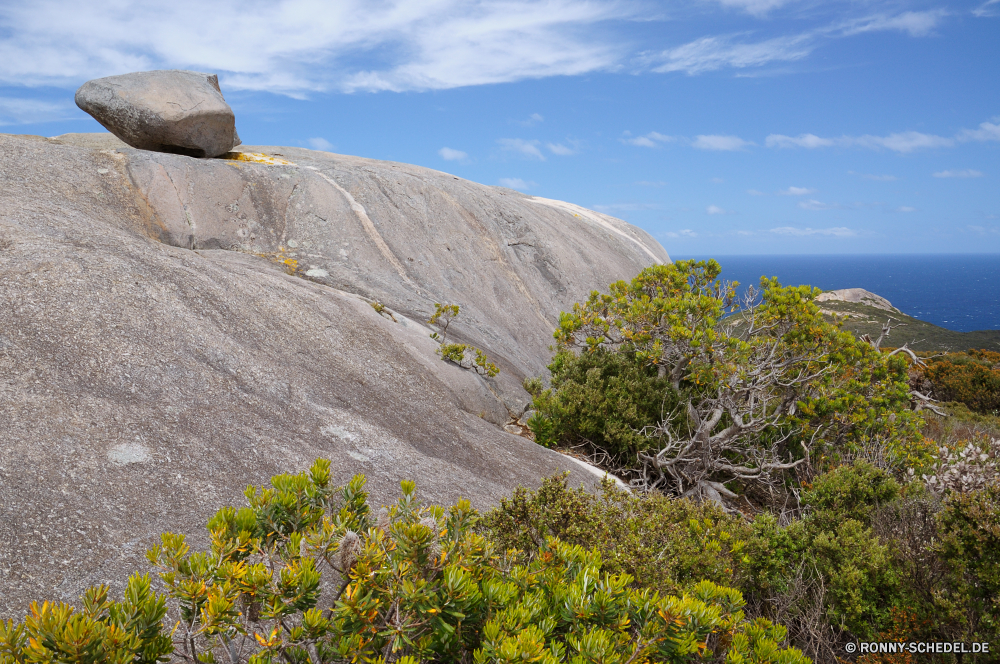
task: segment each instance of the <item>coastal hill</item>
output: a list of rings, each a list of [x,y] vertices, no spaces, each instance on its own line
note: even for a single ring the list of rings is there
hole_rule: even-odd
[[[963,351],[971,349],[983,349],[1000,351],[1000,330],[985,330],[962,333],[946,329],[907,315],[894,307],[883,297],[858,288],[823,292],[815,299],[829,319],[841,321],[843,329],[859,335],[868,334],[874,339],[880,335],[884,324],[891,319],[894,327],[881,347],[897,347],[907,343],[914,351]]]
[[[573,485],[599,479],[578,462],[512,434],[529,403],[522,379],[544,373],[558,315],[591,292],[670,257],[650,235],[617,219],[575,206],[470,182],[432,169],[295,148],[241,146],[226,159],[204,159],[129,148],[108,133],[56,137],[0,135],[0,618],[20,617],[31,600],[74,600],[89,584],[109,583],[116,594],[132,570],[148,570],[143,553],[166,530],[203,536],[205,519],[223,504],[243,505],[242,490],[277,473],[305,470],[317,456],[332,459],[335,483],[364,472],[374,505],[396,499],[401,478],[416,480],[422,500],[448,505],[462,496],[485,508],[519,485],[537,486],[542,478],[569,469]],[[493,379],[441,359],[428,323],[437,303],[461,305],[447,339],[480,347],[501,370]]]

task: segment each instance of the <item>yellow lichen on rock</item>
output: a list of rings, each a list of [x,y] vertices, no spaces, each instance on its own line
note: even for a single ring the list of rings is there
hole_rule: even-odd
[[[293,162],[277,157],[261,153],[245,152],[229,152],[220,158],[231,161],[259,163],[267,165],[294,165]]]

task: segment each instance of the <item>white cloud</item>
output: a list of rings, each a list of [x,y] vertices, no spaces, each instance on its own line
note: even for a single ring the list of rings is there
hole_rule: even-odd
[[[524,180],[520,178],[502,178],[498,181],[500,185],[507,188],[524,191],[536,186],[536,183]]]
[[[764,145],[773,148],[791,148],[796,147],[815,148],[835,146],[849,147],[856,146],[872,149],[887,149],[902,153],[908,153],[918,149],[953,146],[955,141],[950,138],[912,131],[889,134],[885,136],[865,135],[856,137],[844,136],[837,138],[821,138],[812,134],[803,134],[797,137],[774,134],[768,136]]]
[[[740,9],[752,15],[759,16],[763,16],[773,9],[780,7],[792,1],[793,0],[718,0],[722,6],[733,8]]]
[[[673,231],[669,231],[662,233],[662,236],[669,238],[693,238],[698,236],[698,233],[690,229],[684,229],[675,232]]]
[[[742,139],[736,136],[718,135],[697,135],[692,143],[692,146],[699,149],[722,151],[732,151],[741,150],[748,146],[756,145],[753,143]]]
[[[895,212],[907,213],[916,211],[916,208],[908,206],[903,206],[896,208]]]
[[[829,204],[813,199],[805,201],[800,201],[797,206],[802,209],[817,211],[822,210],[843,209],[843,206],[836,204]]]
[[[868,174],[856,173],[853,171],[848,171],[848,174],[857,175],[865,179],[876,181],[896,181],[900,179],[895,176],[891,175],[882,175]]]
[[[712,215],[725,214],[728,212],[722,208],[715,205],[709,205],[706,209],[707,214]]]
[[[777,192],[781,195],[796,196],[800,196],[815,193],[817,190],[813,189],[799,187],[791,186],[786,189],[779,192]]]
[[[929,11],[908,11],[894,16],[882,15],[877,15],[849,22],[841,27],[843,36],[849,36],[868,32],[894,30],[905,32],[914,37],[928,36],[944,16],[949,13],[944,10],[931,10]]]
[[[852,138],[845,138],[846,143],[872,148],[884,148],[903,153],[907,153],[922,148],[949,147],[954,145],[954,141],[949,138],[912,131],[896,133],[883,137],[868,135]]]
[[[676,137],[661,134],[654,131],[641,136],[631,137],[630,132],[625,132],[624,137],[620,140],[624,143],[644,147],[657,147],[661,144],[675,141]]]
[[[505,151],[517,153],[524,157],[536,159],[544,161],[546,159],[538,147],[540,142],[536,140],[528,140],[516,138],[515,139],[503,138],[496,141]]]
[[[814,148],[831,146],[835,144],[835,140],[821,138],[813,134],[801,134],[796,137],[787,136],[778,134],[771,134],[766,138],[765,143],[766,147],[788,148],[795,147]]]
[[[73,87],[90,78],[131,71],[165,68],[212,70],[221,74],[223,90],[254,89],[297,95],[320,90],[427,90],[584,73],[614,68],[628,53],[624,41],[611,39],[600,24],[635,17],[641,9],[637,3],[608,0],[550,0],[544,3],[530,0],[384,0],[374,3],[361,0],[275,0],[268,2],[218,0],[207,6],[199,0],[119,0],[103,3],[68,0],[5,0],[0,6],[0,82],[22,85],[54,85]]]
[[[978,17],[992,17],[1000,15],[1000,0],[989,0],[971,12]]]
[[[733,43],[732,37],[718,36],[704,37],[683,45],[654,54],[645,53],[639,61],[652,67],[652,71],[662,73],[680,71],[694,75],[729,67],[740,69],[761,66],[778,61],[788,62],[803,59],[814,50],[814,37],[810,34],[779,37],[756,43]]]
[[[779,227],[770,229],[771,233],[782,235],[798,236],[802,237],[807,236],[853,237],[857,235],[857,231],[844,227],[836,227],[821,229],[789,227]]]
[[[568,139],[564,142],[569,144],[567,145],[560,143],[546,143],[546,147],[554,154],[561,156],[568,156],[578,154],[582,148],[582,141],[573,139]]]
[[[39,100],[16,98],[0,97],[0,126],[33,123],[39,123],[69,119],[80,113],[75,106],[67,102],[51,102]]]
[[[977,170],[969,169],[965,169],[961,170],[946,170],[933,173],[933,177],[940,178],[974,178],[983,177],[983,173]]]
[[[984,122],[979,125],[979,129],[973,130],[964,130],[957,135],[958,140],[963,141],[1000,141],[1000,123],[1000,119],[995,119],[994,123],[988,122]]]
[[[544,117],[538,113],[532,113],[526,120],[518,121],[517,124],[527,127],[533,126],[540,123],[544,121]]]
[[[437,152],[444,160],[451,161],[466,161],[469,155],[465,152],[447,147],[443,147]]]
[[[331,151],[334,149],[334,145],[324,138],[320,137],[308,138],[307,143],[311,149],[321,151]]]
[[[765,195],[764,192],[759,191],[754,189],[750,189],[746,191],[749,195],[756,196],[761,196]]]

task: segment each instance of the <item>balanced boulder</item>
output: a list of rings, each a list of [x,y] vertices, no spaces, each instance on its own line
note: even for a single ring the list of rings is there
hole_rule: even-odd
[[[241,143],[235,129],[234,113],[222,95],[216,75],[182,70],[162,70],[127,74],[91,80],[80,87],[75,96],[76,104],[121,140],[135,148],[198,157],[215,157],[226,153]]]

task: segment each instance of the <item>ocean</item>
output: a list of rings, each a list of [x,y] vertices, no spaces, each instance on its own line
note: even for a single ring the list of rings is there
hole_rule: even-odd
[[[740,282],[741,286],[758,283],[761,276],[776,276],[783,285],[808,284],[826,290],[846,288],[862,288],[885,297],[899,310],[914,317],[951,330],[963,332],[1000,329],[1000,254],[956,254],[894,255],[761,255],[713,256],[722,266],[721,278]],[[702,256],[670,256],[675,260],[690,258],[706,259]]]

